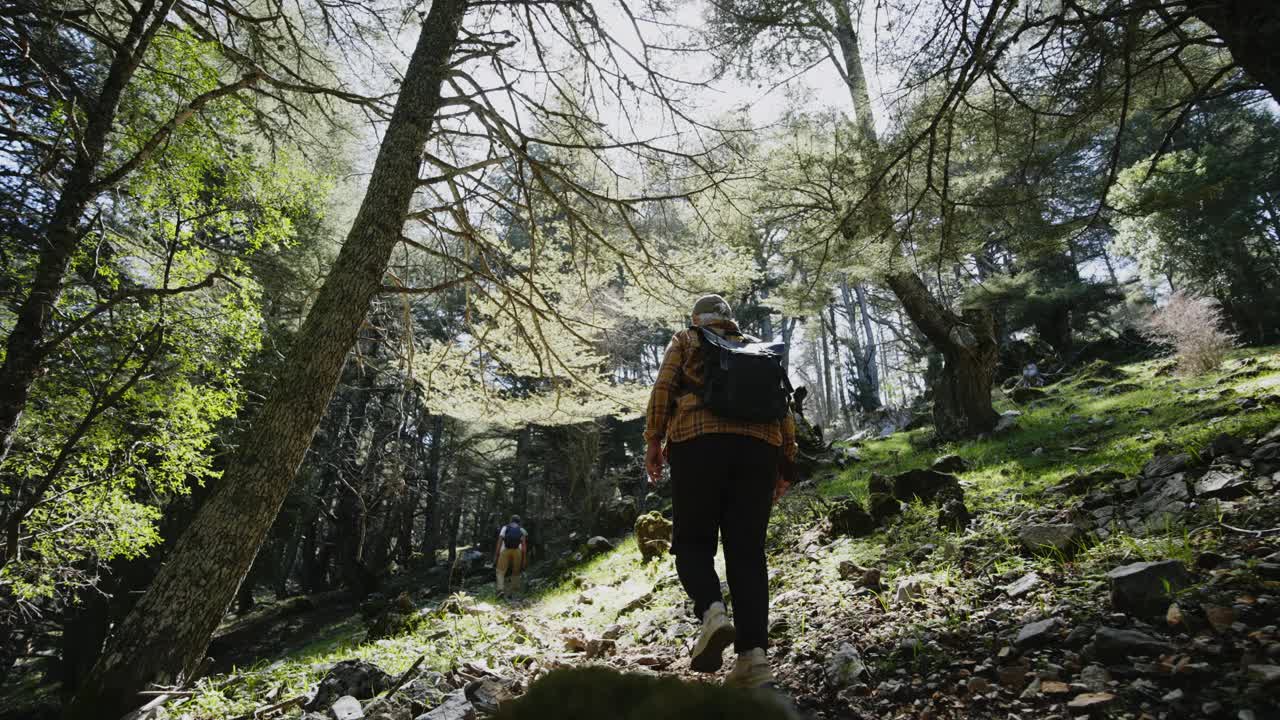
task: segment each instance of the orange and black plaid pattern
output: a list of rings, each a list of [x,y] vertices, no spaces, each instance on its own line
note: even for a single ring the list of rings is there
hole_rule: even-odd
[[[787,460],[794,460],[796,452],[794,419],[789,412],[782,421],[759,423],[738,421],[718,417],[702,405],[697,391],[702,385],[704,374],[702,340],[697,330],[687,328],[676,333],[666,352],[647,405],[645,439],[677,443],[705,434],[725,433],[747,435],[781,448]]]

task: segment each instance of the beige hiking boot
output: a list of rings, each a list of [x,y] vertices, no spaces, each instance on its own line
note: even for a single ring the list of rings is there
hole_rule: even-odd
[[[723,603],[718,602],[711,605],[703,616],[702,627],[692,653],[691,670],[708,673],[717,671],[722,667],[724,650],[735,641],[736,630],[727,617]]]
[[[754,648],[738,655],[733,668],[723,681],[726,686],[745,688],[759,688],[771,686],[775,681],[764,648]]]

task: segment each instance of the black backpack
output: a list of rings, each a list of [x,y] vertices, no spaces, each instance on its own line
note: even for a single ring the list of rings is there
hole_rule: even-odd
[[[513,523],[506,526],[502,532],[503,544],[506,549],[519,549],[523,538],[523,533],[521,527]]]
[[[729,419],[750,422],[772,422],[782,420],[787,413],[791,386],[782,362],[783,345],[770,343],[742,343],[725,338],[706,328],[694,327],[701,333],[704,356],[704,382],[699,394],[703,405],[715,415]]]

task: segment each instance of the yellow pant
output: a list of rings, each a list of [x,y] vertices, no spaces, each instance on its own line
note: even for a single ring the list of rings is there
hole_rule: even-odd
[[[503,592],[504,584],[508,570],[511,574],[511,587],[512,591],[519,590],[524,559],[521,549],[503,549],[499,555],[496,567],[496,586],[498,592]]]

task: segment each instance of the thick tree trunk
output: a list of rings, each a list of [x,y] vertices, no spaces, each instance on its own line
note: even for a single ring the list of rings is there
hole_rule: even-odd
[[[1213,29],[1226,44],[1236,62],[1251,76],[1262,84],[1276,101],[1280,103],[1280,54],[1276,51],[1280,43],[1280,5],[1273,0],[1188,0],[1187,6],[1196,17]]]
[[[939,378],[934,387],[934,417],[936,430],[939,438],[952,439],[972,436],[992,430],[1000,417],[992,408],[991,392],[998,355],[990,313],[984,310],[966,310],[963,317],[957,316],[933,298],[921,280],[913,273],[905,272],[890,275],[887,281],[914,324],[942,354],[944,360]]]
[[[379,291],[391,252],[397,243],[418,181],[420,156],[441,100],[441,88],[467,6],[466,0],[437,0],[431,7],[407,69],[355,222],[293,346],[274,390],[228,468],[219,487],[179,541],[154,583],[117,630],[85,685],[68,706],[64,716],[74,720],[122,716],[138,704],[138,693],[150,683],[183,679],[196,668],[278,512],[324,412],[374,296]]]

